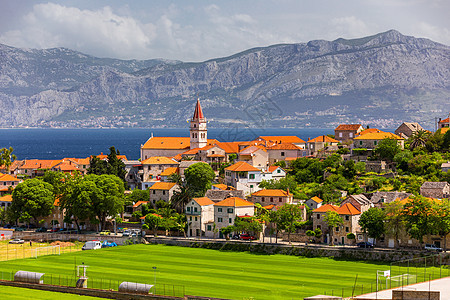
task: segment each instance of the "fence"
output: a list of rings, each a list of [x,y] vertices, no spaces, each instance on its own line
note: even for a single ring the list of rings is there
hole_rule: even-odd
[[[353,287],[338,288],[326,290],[324,291],[324,295],[337,296],[342,298],[365,294],[372,293],[386,289],[395,288],[450,276],[450,269],[448,264],[443,261],[443,255],[438,254],[429,256],[399,261],[391,263],[389,267],[390,275],[387,279],[383,277],[376,279],[371,282],[367,282],[363,284],[357,283],[357,278]],[[387,270],[387,267],[383,267]]]
[[[14,244],[4,243],[0,244],[0,261],[5,261],[17,259],[23,259],[33,257],[35,257],[36,253],[36,249],[52,246],[47,243],[40,243],[26,242],[22,244]],[[64,243],[60,245],[60,253],[70,253],[81,250],[82,244],[78,243],[71,243],[64,246]],[[55,253],[48,248],[39,252],[38,255],[50,255]]]
[[[151,294],[160,296],[185,297],[185,289],[184,285],[176,285],[160,283],[155,284],[150,291]],[[51,285],[69,287],[75,287],[78,279],[75,275],[71,275],[51,274],[45,273],[42,277],[44,285]],[[96,278],[89,277],[87,281],[87,288],[90,289],[117,291],[119,290],[119,286],[124,280],[114,280],[110,279]],[[5,272],[3,271],[1,272],[1,280],[14,281],[14,276],[16,273],[16,271]]]

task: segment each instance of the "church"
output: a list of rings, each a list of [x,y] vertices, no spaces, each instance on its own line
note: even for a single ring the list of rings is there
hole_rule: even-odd
[[[170,157],[174,157],[190,150],[201,148],[218,143],[218,141],[214,139],[207,139],[207,121],[203,113],[199,99],[197,99],[194,114],[190,122],[190,137],[155,137],[151,136],[141,148],[141,162],[151,157],[159,156]]]

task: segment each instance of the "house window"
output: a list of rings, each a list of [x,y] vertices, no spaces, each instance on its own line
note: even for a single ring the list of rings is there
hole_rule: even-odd
[[[349,133],[349,137],[352,138],[353,138],[353,133]]]
[[[229,218],[229,222],[231,225],[232,222],[232,218]]]
[[[270,202],[273,202],[273,197],[270,197]]]
[[[261,201],[264,202],[265,200],[265,198],[263,197],[261,197]]]
[[[197,217],[195,217],[195,221],[197,221]]]
[[[320,219],[320,214],[317,214],[317,219]]]
[[[253,189],[253,185],[250,185],[250,188]]]
[[[343,134],[341,133],[343,132],[339,132],[339,137],[342,137]]]
[[[212,151],[212,154],[215,154],[215,151]]]
[[[192,216],[191,217],[190,215],[189,220],[192,221]]]
[[[280,171],[278,168],[277,173],[281,173],[281,169]]]
[[[347,221],[349,221],[349,216],[347,214],[345,217],[346,222]]]
[[[223,222],[223,218],[218,218],[218,222],[220,223]]]
[[[197,207],[194,207],[194,212],[197,212]]]
[[[280,202],[282,202],[282,198],[280,196],[279,201]]]
[[[219,207],[218,210],[218,212],[222,212],[222,208]]]
[[[229,213],[233,213],[233,208],[228,208],[227,211]]]
[[[335,230],[337,232],[339,232],[339,227],[336,227]]]
[[[249,179],[255,179],[255,174],[249,174]]]
[[[153,190],[153,194],[156,194],[156,190]]]
[[[190,209],[192,208],[188,207],[187,208],[187,212],[190,212]]]
[[[377,141],[374,141],[374,145],[377,145]]]
[[[285,152],[281,152],[281,156],[285,156]]]
[[[212,230],[212,226],[211,225],[207,225],[207,231],[211,231]]]
[[[359,144],[362,145],[363,143],[361,140]]]
[[[349,227],[347,227],[345,228],[346,232],[349,232]]]
[[[317,229],[321,229],[321,225],[317,225],[316,228]]]
[[[163,191],[163,195],[165,195],[165,191]]]

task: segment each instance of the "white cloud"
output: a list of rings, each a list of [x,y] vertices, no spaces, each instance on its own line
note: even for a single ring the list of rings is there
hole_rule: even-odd
[[[348,38],[360,37],[371,34],[370,30],[369,30],[367,25],[363,21],[359,19],[354,16],[348,16],[346,17],[335,18],[331,20],[330,28],[332,28],[333,35],[339,37],[350,37]]]
[[[434,26],[426,22],[420,22],[415,26],[414,31],[418,33],[417,36],[425,37],[435,41],[439,41],[447,45],[450,45],[450,30],[447,28],[440,28],[436,26]]]

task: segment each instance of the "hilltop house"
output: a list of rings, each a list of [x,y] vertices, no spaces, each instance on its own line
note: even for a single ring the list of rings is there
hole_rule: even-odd
[[[287,191],[282,190],[278,189],[263,189],[252,194],[251,197],[251,201],[256,204],[257,203],[261,204],[263,206],[270,205],[281,206],[285,204],[292,204],[293,202],[293,195]]]
[[[448,117],[444,119],[439,119],[438,124],[438,129],[445,128],[446,128],[450,127],[450,114],[449,112],[449,117]]]
[[[9,191],[11,188],[11,190],[15,188],[22,180],[18,179],[12,175],[0,173],[0,193],[4,193]]]
[[[190,237],[200,237],[205,236],[206,230],[206,224],[214,223],[214,202],[207,197],[203,197],[199,198],[194,198],[186,205],[185,210],[188,226],[187,235]]]
[[[149,188],[149,192],[150,196],[149,197],[150,202],[154,205],[157,201],[161,200],[166,202],[170,202],[170,200],[172,197],[175,191],[179,189],[179,187],[176,183],[168,182],[156,182]]]
[[[248,195],[261,189],[258,186],[262,179],[262,174],[261,170],[245,162],[240,161],[236,163],[231,166],[225,168],[225,181],[226,185],[234,187],[238,190],[244,190],[244,195]]]
[[[338,140],[332,138],[325,135],[324,136],[320,136],[313,139],[308,140],[307,145],[308,145],[308,149],[311,155],[317,155],[318,152],[328,146],[337,146],[339,142]]]
[[[267,168],[269,163],[269,156],[267,150],[262,146],[250,146],[243,149],[243,150],[239,152],[239,158],[238,156],[239,161],[247,162],[249,164],[261,170]]]
[[[354,138],[353,143],[353,148],[365,148],[369,150],[372,150],[376,148],[382,140],[387,139],[393,139],[397,140],[398,145],[403,149],[404,147],[404,139],[400,137],[395,134],[387,132],[378,131],[376,132],[364,133]]]
[[[323,200],[316,196],[313,197],[305,201],[305,204],[312,210],[314,210],[318,208],[322,205],[323,201]]]
[[[420,194],[425,197],[427,197],[439,199],[446,198],[450,198],[450,184],[447,182],[424,182],[420,188]]]
[[[6,211],[11,204],[12,202],[12,196],[13,195],[9,194],[0,197],[0,208]]]
[[[402,138],[407,139],[413,135],[414,133],[419,131],[424,130],[418,123],[412,122],[404,122],[395,130],[395,134]]]
[[[346,142],[353,139],[360,132],[364,130],[364,126],[363,128],[361,124],[340,124],[335,130],[335,139],[342,143]]]
[[[269,160],[269,164],[271,165],[279,161],[284,161],[288,158],[295,159],[301,157],[307,156],[308,152],[305,146],[298,146],[292,143],[283,143],[281,144],[275,144],[266,148],[268,154]]]

